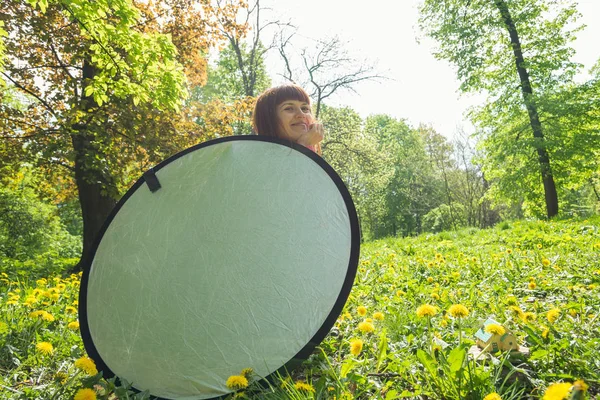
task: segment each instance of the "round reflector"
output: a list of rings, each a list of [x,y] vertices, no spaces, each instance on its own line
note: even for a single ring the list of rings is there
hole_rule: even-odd
[[[359,231],[357,215],[349,193],[338,175],[323,159],[304,147],[261,136],[236,136],[209,141],[186,150],[161,163],[138,180],[119,202],[105,223],[83,274],[80,297],[81,330],[86,350],[106,377],[117,376],[131,382],[134,388],[164,399],[211,399],[232,393],[225,381],[246,368],[252,368],[257,376],[266,377],[298,360],[306,358],[329,331],[342,309],[353,283],[359,256]]]

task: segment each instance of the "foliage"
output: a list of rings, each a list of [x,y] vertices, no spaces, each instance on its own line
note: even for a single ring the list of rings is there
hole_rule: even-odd
[[[197,100],[204,103],[213,99],[218,98],[229,103],[238,99],[249,96],[243,81],[243,75],[239,68],[238,59],[238,55],[234,48],[230,44],[220,51],[218,59],[214,67],[209,66],[207,84],[201,87],[195,87],[192,92],[192,97]],[[261,55],[265,50],[263,46],[259,44],[253,63],[255,64],[253,72],[254,84],[251,91],[256,94],[261,93],[271,85],[271,81],[267,73],[264,59]],[[239,56],[244,60],[249,60],[251,55],[246,44],[242,43],[239,48]]]
[[[385,190],[392,173],[392,159],[389,153],[378,151],[376,138],[363,129],[361,117],[353,110],[348,108],[336,108],[323,105],[320,119],[327,133],[322,145],[323,157],[340,175],[350,192],[354,201],[361,220],[363,239],[368,240],[376,234],[375,225],[384,216],[385,208]]]
[[[429,211],[423,218],[423,227],[424,231],[433,232],[438,232],[445,231],[467,226],[466,209],[461,203],[453,203],[449,204],[443,204]]]
[[[508,200],[517,203],[524,201],[524,207],[527,215],[543,216],[543,199],[546,195],[546,208],[551,197],[550,176],[555,179],[559,197],[564,204],[566,193],[575,186],[589,185],[589,175],[597,172],[598,132],[597,102],[598,92],[594,82],[579,85],[573,80],[580,66],[570,60],[575,51],[569,45],[582,27],[575,23],[578,15],[574,1],[505,1],[427,0],[421,8],[421,26],[426,33],[437,41],[439,47],[435,55],[456,65],[462,92],[484,92],[488,94],[487,103],[470,111],[470,117],[479,129],[485,178],[493,185],[489,197],[499,203]],[[524,61],[515,63],[517,51],[521,51]],[[507,26],[508,11],[515,27]]]
[[[187,92],[187,82],[205,83],[207,49],[223,37],[216,27],[218,19],[236,12],[240,4],[233,4],[225,10],[215,7],[209,2],[190,2],[186,0],[171,0],[133,3],[129,0],[104,0],[92,2],[76,0],[28,1],[8,1],[3,19],[8,33],[5,39],[6,50],[4,79],[8,87],[0,93],[0,128],[4,139],[0,156],[2,164],[20,165],[25,162],[38,167],[52,180],[73,181],[81,204],[83,217],[84,255],[90,250],[95,234],[125,188],[146,169],[170,155],[205,138],[194,122],[193,112],[178,113]]]
[[[81,244],[79,238],[70,234],[63,225],[55,205],[49,204],[38,197],[39,191],[34,189],[39,185],[40,179],[24,169],[17,175],[17,179],[6,180],[0,190],[0,253],[0,265],[5,271],[11,263],[16,263],[39,257],[45,258],[52,257],[59,259],[76,257],[81,248]]]

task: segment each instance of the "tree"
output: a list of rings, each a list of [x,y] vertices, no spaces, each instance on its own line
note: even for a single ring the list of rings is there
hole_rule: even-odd
[[[540,177],[544,193],[547,217],[552,217],[558,213],[558,198],[550,155],[554,149],[545,126],[543,112],[540,108],[540,99],[564,83],[570,81],[577,70],[577,66],[569,60],[574,51],[568,46],[578,28],[566,29],[578,17],[574,4],[556,0],[516,0],[508,3],[503,0],[486,1],[480,0],[426,0],[421,9],[421,27],[438,42],[439,46],[436,56],[450,61],[456,65],[462,91],[487,91],[491,98],[482,109],[473,113],[473,118],[480,126],[485,137],[486,159],[497,157],[507,159],[518,150],[520,161],[510,165],[519,176],[514,182],[527,176],[527,182],[520,186],[521,193],[532,188],[534,181],[530,176],[537,170]],[[525,141],[522,135],[527,128],[532,134],[532,140]],[[516,188],[503,187],[504,193]],[[532,149],[536,158],[532,163]]]
[[[356,59],[350,55],[344,43],[337,37],[317,41],[310,49],[305,47],[299,50],[294,47],[292,40],[296,32],[289,34],[281,32],[279,36],[279,51],[287,69],[283,75],[288,81],[297,83],[306,88],[314,102],[315,108],[315,117],[319,117],[322,103],[335,93],[344,90],[355,91],[355,85],[363,81],[385,79],[382,75],[378,73],[373,65]],[[294,63],[296,55],[300,55],[300,61],[297,67]]]
[[[367,240],[377,237],[378,226],[385,222],[385,189],[393,171],[390,157],[386,152],[378,151],[376,139],[362,131],[362,121],[359,115],[353,110],[349,108],[336,108],[323,105],[320,119],[327,133],[322,144],[323,158],[337,171],[348,188],[356,205],[357,211],[360,218],[363,239]]]
[[[392,170],[390,179],[386,183],[385,190],[385,210],[378,227],[376,237],[401,235],[405,236],[422,232],[423,216],[443,202],[441,186],[435,176],[434,166],[430,161],[426,153],[424,136],[405,122],[386,115],[374,115],[366,118],[364,130],[365,135],[374,137],[377,142],[377,153],[382,154],[389,154],[389,166]]]
[[[2,74],[7,85],[0,99],[0,127],[4,141],[2,150],[20,155],[12,162],[36,164],[50,175],[68,176],[75,180],[83,218],[83,261],[88,257],[96,234],[122,191],[143,166],[147,166],[158,157],[191,139],[184,128],[188,121],[175,122],[173,118],[186,94],[186,78],[193,82],[203,82],[206,64],[201,57],[220,36],[212,27],[221,12],[204,3],[197,4],[187,0],[172,0],[161,3],[141,3],[142,12],[127,0],[100,0],[92,2],[72,0],[5,1],[6,45],[5,69]],[[17,95],[18,101],[6,100]]]
[[[243,22],[241,24],[236,21],[239,15],[229,12],[229,18],[222,18],[219,27],[221,32],[228,42],[226,50],[221,53],[219,65],[236,77],[221,79],[233,83],[236,90],[241,95],[253,98],[270,85],[270,80],[265,72],[264,59],[267,52],[275,47],[274,41],[266,47],[262,40],[263,35],[268,28],[275,26],[279,28],[291,25],[275,20],[263,20],[264,12],[270,10],[262,7],[259,0],[255,0],[244,9],[245,15],[241,17]],[[225,8],[234,7],[230,0],[217,0],[218,7]]]
[[[206,85],[202,86],[197,86],[192,89],[191,99],[205,103],[217,98],[229,103],[236,101],[245,97],[252,97],[268,88],[271,84],[262,55],[257,55],[251,56],[246,44],[242,43],[236,51],[231,44],[227,45],[220,53],[215,66],[209,66]],[[253,64],[251,84],[244,82],[249,79],[244,79],[245,72],[240,69],[238,61],[238,53],[244,61],[254,56]]]

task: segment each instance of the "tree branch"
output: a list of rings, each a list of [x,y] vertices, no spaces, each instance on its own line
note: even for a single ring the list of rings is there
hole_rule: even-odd
[[[14,80],[14,79],[4,72],[1,72],[6,78],[12,82],[15,86],[33,97],[39,101],[51,114],[57,118],[59,117],[57,115],[51,106],[43,99],[35,93],[25,87]]]

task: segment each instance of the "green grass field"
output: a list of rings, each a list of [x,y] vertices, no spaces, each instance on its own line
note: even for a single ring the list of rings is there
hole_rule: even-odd
[[[534,222],[521,221],[504,223],[490,230],[471,229],[402,239],[388,239],[364,244],[355,285],[345,309],[329,335],[302,368],[265,387],[249,372],[232,379],[230,385],[243,389],[232,397],[265,399],[386,399],[409,398],[432,399],[572,399],[598,398],[600,385],[600,217],[582,221]],[[0,275],[0,399],[58,399],[133,398],[134,394],[125,387],[103,380],[84,353],[77,320],[78,275],[31,277],[16,267]],[[493,352],[475,355],[469,353],[481,324],[490,316],[515,336],[522,352]],[[495,326],[490,332],[503,333]]]

